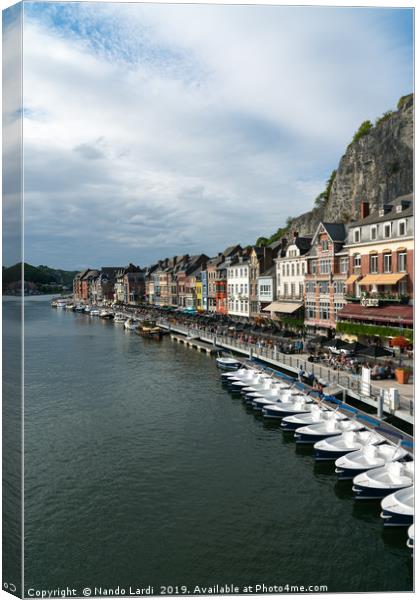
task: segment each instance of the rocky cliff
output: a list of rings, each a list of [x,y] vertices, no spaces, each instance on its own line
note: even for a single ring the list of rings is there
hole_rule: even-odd
[[[400,98],[397,110],[387,113],[377,121],[376,126],[368,126],[368,131],[350,144],[340,161],[332,185],[318,207],[308,212],[288,221],[288,232],[297,231],[301,234],[313,233],[321,219],[331,222],[348,222],[357,218],[361,201],[369,201],[373,210],[398,197],[413,191],[413,94]]]

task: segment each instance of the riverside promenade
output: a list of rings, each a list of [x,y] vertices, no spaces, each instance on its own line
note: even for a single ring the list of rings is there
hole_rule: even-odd
[[[312,373],[325,387],[325,392],[330,395],[342,393],[344,397],[349,394],[355,399],[377,410],[382,396],[384,413],[392,415],[410,424],[414,424],[414,398],[412,385],[401,385],[393,380],[376,381],[370,384],[368,390],[364,387],[360,376],[333,369],[324,365],[308,362],[308,354],[285,354],[274,348],[262,348],[255,344],[244,343],[228,336],[209,333],[203,330],[171,323],[165,319],[160,319],[156,322],[162,327],[175,333],[179,333],[189,337],[194,337],[217,347],[263,361],[284,371],[298,374],[301,368],[308,374]],[[396,388],[399,393],[400,407],[392,411],[388,401],[388,392],[390,388]]]

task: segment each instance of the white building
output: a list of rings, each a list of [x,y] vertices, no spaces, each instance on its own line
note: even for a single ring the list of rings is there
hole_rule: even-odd
[[[275,264],[267,270],[258,277],[258,296],[259,312],[263,311],[266,307],[276,299],[276,266]]]
[[[310,249],[312,236],[306,236],[300,237],[296,235],[292,243],[288,246],[284,257],[277,257],[276,262],[277,300],[302,301],[304,296],[304,284],[307,267],[307,254]]]
[[[228,307],[228,314],[233,316],[244,317],[249,317],[250,313],[250,303],[249,299],[250,293],[250,267],[246,257],[239,257],[238,261],[227,269],[227,285]]]
[[[271,318],[279,318],[296,313],[303,307],[304,295],[304,286],[305,276],[307,269],[307,255],[311,247],[312,236],[304,236],[300,237],[296,233],[293,242],[289,244],[284,255],[275,259],[276,269],[276,296],[272,302],[262,309],[267,313],[271,313]]]

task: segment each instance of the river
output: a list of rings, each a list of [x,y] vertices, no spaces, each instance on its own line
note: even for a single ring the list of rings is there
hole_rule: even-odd
[[[274,424],[265,422],[222,388],[214,359],[164,338],[161,342],[144,339],[114,323],[76,313],[50,308],[48,299],[40,297],[25,300],[25,588],[121,588],[153,586],[157,593],[160,585],[185,586],[191,591],[196,585],[327,585],[330,592],[397,591],[412,589],[412,559],[405,545],[407,531],[385,531],[379,515],[379,503],[356,504],[349,483],[339,484],[331,467],[316,465],[309,449],[301,450]],[[4,303],[5,317],[13,304],[13,300]]]

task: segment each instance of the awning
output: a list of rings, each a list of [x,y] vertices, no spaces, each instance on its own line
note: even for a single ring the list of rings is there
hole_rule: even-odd
[[[354,283],[359,279],[360,275],[351,275],[346,281],[346,285],[350,285]]]
[[[265,308],[263,310],[267,312],[278,312],[290,314],[296,311],[304,305],[301,303],[295,303],[277,302],[273,302]]]
[[[393,285],[397,283],[406,276],[406,273],[400,273],[398,274],[373,274],[367,275],[360,281],[360,285]]]
[[[375,307],[367,307],[354,303],[348,303],[337,314],[339,320],[348,320],[372,322],[395,324],[400,326],[404,325],[409,326],[413,326],[413,306],[409,305],[386,305]]]

